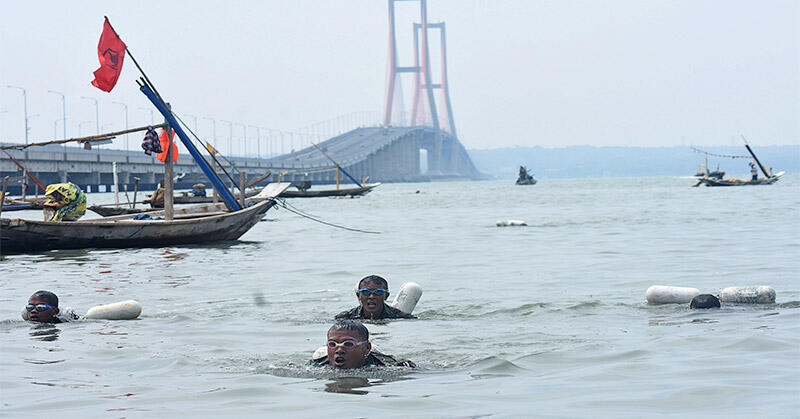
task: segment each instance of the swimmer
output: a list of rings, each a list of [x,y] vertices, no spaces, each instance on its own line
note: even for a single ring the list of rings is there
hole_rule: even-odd
[[[363,278],[359,283],[356,292],[356,296],[360,303],[359,306],[347,311],[338,314],[333,318],[337,320],[346,319],[369,319],[373,320],[382,319],[398,319],[402,318],[411,319],[415,319],[416,317],[391,306],[385,302],[389,295],[388,284],[384,278],[376,275],[370,275]]]
[[[53,293],[45,290],[41,290],[36,292],[30,297],[23,313],[23,317],[27,316],[27,320],[43,323],[62,323],[77,320],[78,316],[70,309],[66,309],[62,312],[57,305],[59,304],[58,297]]]
[[[715,296],[710,294],[701,294],[696,296],[691,300],[690,305],[690,309],[701,309],[720,308],[720,303],[719,299]]]
[[[416,368],[413,362],[406,360],[397,360],[393,356],[380,353],[372,349],[367,328],[358,321],[348,320],[339,320],[327,331],[327,355],[311,360],[310,364],[318,366],[329,366],[339,369],[352,369],[370,365],[380,367],[390,366]]]

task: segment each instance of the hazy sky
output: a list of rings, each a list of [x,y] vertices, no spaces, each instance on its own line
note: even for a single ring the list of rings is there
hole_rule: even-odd
[[[757,145],[800,144],[800,1],[545,1],[429,0],[429,21],[446,21],[450,91],[459,137],[467,148],[492,148],[517,145],[555,147],[584,144],[606,146],[730,145],[741,133]],[[290,131],[352,112],[370,111],[377,118],[383,107],[388,40],[387,2],[383,0],[291,0],[215,2],[193,1],[54,1],[2,2],[0,17],[0,139],[24,139],[21,90],[5,88],[10,84],[27,88],[32,140],[52,137],[54,122],[61,117],[60,98],[47,90],[61,91],[66,95],[68,136],[87,135],[95,133],[94,103],[80,97],[98,98],[103,132],[124,127],[123,108],[111,101],[127,103],[131,127],[148,123],[150,106],[133,81],[139,75],[128,56],[118,85],[109,95],[89,85],[98,66],[96,50],[105,14],[176,113],[197,116],[200,135],[211,136],[210,116],[217,119],[218,138],[228,138],[227,120],[248,125],[248,137],[255,137],[255,126]],[[405,2],[399,4],[400,59],[402,65],[411,65],[410,27],[418,15],[417,3]],[[234,137],[241,137],[242,125],[234,125]]]

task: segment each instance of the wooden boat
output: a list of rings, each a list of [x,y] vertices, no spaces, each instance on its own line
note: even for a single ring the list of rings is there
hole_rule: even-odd
[[[197,205],[174,209],[174,219],[170,221],[163,220],[164,211],[152,211],[135,215],[125,215],[72,222],[51,222],[0,218],[0,251],[7,253],[34,252],[56,249],[154,247],[236,240],[262,219],[263,215],[277,202],[273,199],[288,187],[289,183],[269,184],[257,197],[262,200],[254,205],[234,212],[228,212],[224,203]]]
[[[515,183],[517,185],[536,185],[537,181],[529,172],[525,166],[520,166],[518,178]]]
[[[38,197],[34,198],[6,198],[3,207],[3,211],[7,211],[30,210],[42,209],[44,205],[48,198],[44,197]]]
[[[86,208],[104,217],[115,216],[129,214],[136,214],[153,211],[153,208],[134,208],[119,206],[108,206],[94,205]]]
[[[769,185],[778,181],[780,177],[784,175],[786,171],[782,171],[770,177],[764,178],[759,178],[756,180],[746,180],[733,178],[729,179],[724,179],[702,178],[698,179],[698,182],[707,186],[735,186],[758,185]]]
[[[347,188],[316,190],[284,190],[278,197],[285,198],[307,198],[330,197],[349,197],[365,195],[381,184],[382,183],[374,183],[361,186]]]
[[[755,161],[755,164],[751,163],[751,167],[753,167],[753,177],[756,177],[757,173],[755,167],[757,165],[763,173],[765,177],[748,180],[732,178],[730,179],[714,179],[708,176],[701,177],[694,186],[698,186],[703,183],[707,186],[738,186],[761,185],[770,185],[778,181],[785,173],[785,170],[773,175],[771,169],[767,171],[745,140],[745,147],[754,161]]]
[[[187,192],[182,192],[181,195],[174,195],[173,200],[173,204],[189,204],[212,203],[213,201],[213,196],[195,196],[191,195]],[[259,189],[253,189],[251,190],[247,190],[246,195],[249,198],[254,196],[259,193]],[[142,202],[146,204],[150,203],[149,199]]]

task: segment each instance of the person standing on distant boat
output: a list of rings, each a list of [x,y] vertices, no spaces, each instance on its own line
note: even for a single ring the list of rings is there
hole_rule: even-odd
[[[388,284],[384,278],[376,275],[370,275],[363,278],[359,283],[356,292],[356,296],[359,301],[360,305],[352,309],[338,314],[334,317],[336,320],[345,319],[368,319],[372,320],[385,319],[415,319],[416,317],[391,306],[385,302],[389,295]]]
[[[751,162],[750,161],[749,165],[751,169],[750,170],[752,181],[754,181],[758,180],[758,172],[755,163]]]

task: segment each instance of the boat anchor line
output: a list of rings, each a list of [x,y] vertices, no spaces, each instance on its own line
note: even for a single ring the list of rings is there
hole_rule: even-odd
[[[351,231],[369,234],[383,234],[378,231],[372,231],[353,228],[335,224],[333,223],[327,222],[313,216],[304,213],[300,210],[291,208],[291,205],[286,203],[283,199],[274,200],[278,206],[282,207],[291,212],[304,218],[329,226],[346,230]]]

